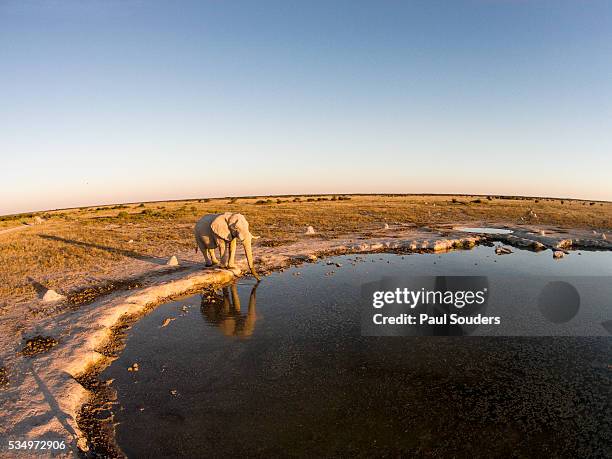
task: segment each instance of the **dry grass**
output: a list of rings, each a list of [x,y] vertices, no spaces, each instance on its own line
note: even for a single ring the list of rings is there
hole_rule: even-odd
[[[229,211],[244,213],[250,221],[253,233],[262,236],[261,245],[271,246],[288,243],[301,237],[307,225],[312,225],[323,238],[331,238],[353,232],[365,233],[382,226],[383,222],[425,225],[485,222],[517,224],[530,208],[538,215],[537,223],[579,228],[611,229],[612,225],[612,203],[535,198],[525,199],[506,199],[469,196],[353,196],[349,199],[340,200],[331,196],[301,197],[298,202],[294,197],[219,199],[138,204],[87,208],[37,213],[47,219],[45,223],[17,232],[0,235],[0,306],[35,298],[38,283],[65,293],[79,286],[93,285],[126,272],[139,264],[146,266],[162,264],[172,254],[194,252],[192,225],[202,214]],[[34,215],[5,218],[0,223],[0,230],[33,221]]]

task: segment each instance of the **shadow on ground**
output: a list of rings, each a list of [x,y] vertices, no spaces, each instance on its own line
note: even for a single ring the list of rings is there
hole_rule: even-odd
[[[42,234],[38,236],[44,239],[56,241],[87,248],[92,248],[106,251],[110,253],[115,253],[127,257],[159,265],[165,265],[167,260],[162,258],[148,255],[144,255],[131,250],[127,250],[93,243],[58,237],[53,235]]]

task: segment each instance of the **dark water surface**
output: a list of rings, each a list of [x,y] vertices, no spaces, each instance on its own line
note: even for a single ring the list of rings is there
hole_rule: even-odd
[[[112,378],[119,397],[115,413],[118,445],[131,457],[308,456],[417,455],[443,457],[550,457],[610,456],[612,423],[612,337],[502,338],[498,337],[362,337],[360,331],[360,285],[384,274],[411,273],[418,275],[612,275],[612,253],[595,252],[574,253],[555,263],[549,251],[538,254],[520,251],[506,256],[495,256],[491,247],[478,248],[439,255],[401,255],[383,254],[337,257],[266,276],[258,286],[246,279],[215,296],[197,295],[162,305],[132,327],[124,354],[103,373],[102,378]],[[127,368],[137,361],[139,372],[127,372]],[[176,319],[162,327],[166,319]]]
[[[485,227],[463,227],[461,228],[456,229],[463,232],[471,233],[482,234],[509,234],[514,232],[508,229],[499,228]]]

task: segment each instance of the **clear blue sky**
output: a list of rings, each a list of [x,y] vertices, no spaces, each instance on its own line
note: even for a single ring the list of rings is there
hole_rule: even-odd
[[[0,1],[0,214],[81,205],[174,198],[285,193],[415,192],[549,195],[612,200],[612,1],[475,0],[471,1],[277,1],[221,2],[189,1]]]

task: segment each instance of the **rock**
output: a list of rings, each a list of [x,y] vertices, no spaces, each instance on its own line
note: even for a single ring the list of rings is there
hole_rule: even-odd
[[[165,318],[161,326],[162,328],[167,326],[168,325],[173,321],[177,319],[175,318]]]
[[[130,239],[128,242],[128,244],[133,244],[134,242],[134,240]]]
[[[172,389],[169,391],[172,396],[176,396],[178,395],[178,391],[176,389]]]
[[[510,254],[514,252],[510,249],[505,247],[499,246],[498,245],[495,249],[495,253],[498,255]]]
[[[126,369],[130,372],[135,372],[139,371],[139,368],[138,363],[135,363]]]
[[[389,225],[386,223],[385,222],[383,229],[386,230],[390,229]]]
[[[437,240],[439,241],[434,241],[433,245],[433,249],[435,252],[442,251],[450,250],[453,246],[453,241],[447,240]]]
[[[46,291],[47,292],[43,295],[42,300],[44,302],[54,302],[59,301],[65,298],[66,297],[58,293],[54,290],[50,289]]]
[[[555,259],[559,259],[564,257],[564,252],[556,250],[556,251],[553,252],[553,258]]]
[[[603,240],[607,240],[606,234],[604,233],[602,233],[602,238]]]
[[[167,266],[179,266],[179,263],[177,257],[173,255],[166,263]]]
[[[310,235],[315,234],[315,231],[313,227],[312,226],[308,226],[305,233],[306,235]]]
[[[542,230],[538,233],[542,236],[545,236],[546,234],[544,230]]]

